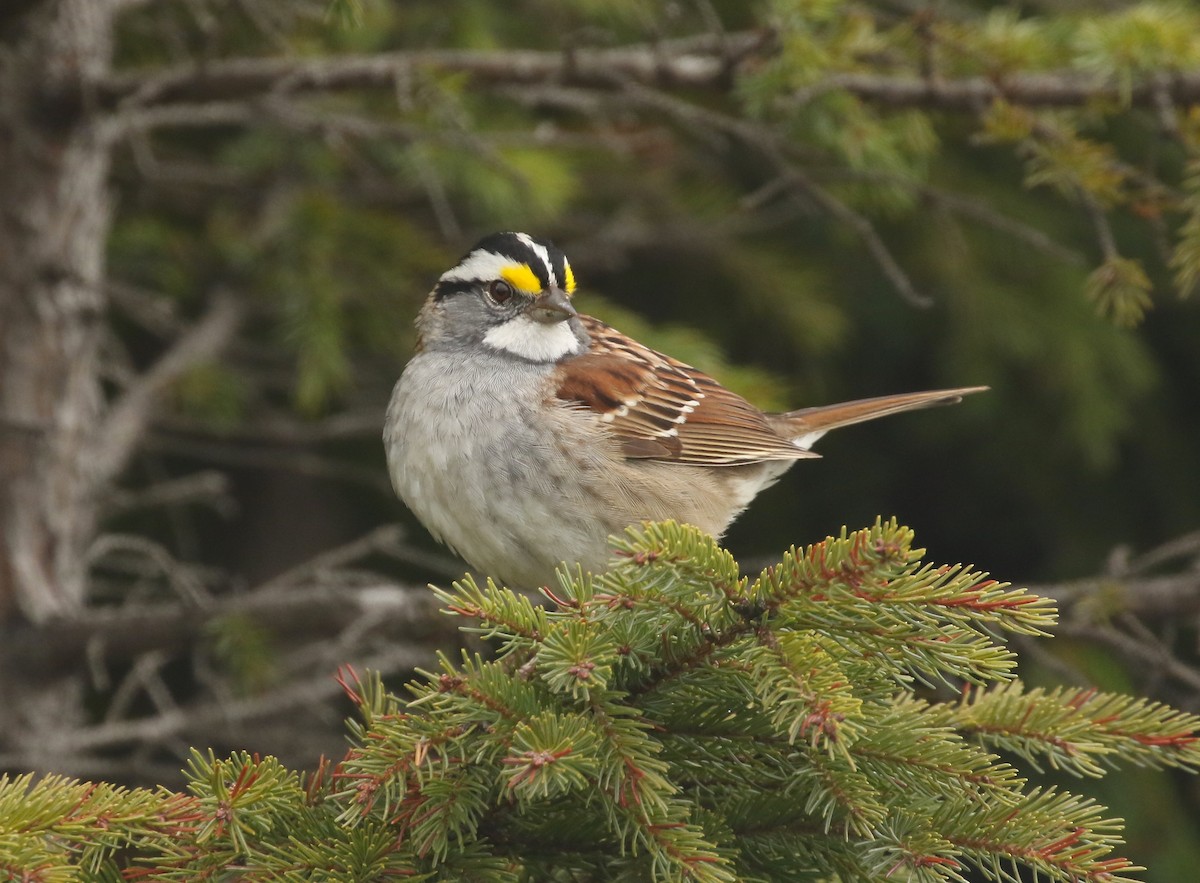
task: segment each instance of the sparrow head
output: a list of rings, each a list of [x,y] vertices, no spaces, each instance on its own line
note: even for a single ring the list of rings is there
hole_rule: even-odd
[[[501,232],[482,238],[458,263],[439,278],[418,320],[423,348],[480,347],[526,361],[551,363],[586,350],[589,340],[570,301],[575,289],[575,278],[566,256],[549,241],[518,232]]]

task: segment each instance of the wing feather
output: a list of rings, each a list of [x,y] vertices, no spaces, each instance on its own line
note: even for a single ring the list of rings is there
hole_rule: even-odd
[[[619,441],[626,457],[702,465],[737,465],[773,460],[790,460],[818,456],[802,449],[775,430],[761,411],[695,368],[637,343],[592,317],[579,316],[593,341],[588,353],[560,362],[556,395],[561,401],[580,404],[600,416]]]

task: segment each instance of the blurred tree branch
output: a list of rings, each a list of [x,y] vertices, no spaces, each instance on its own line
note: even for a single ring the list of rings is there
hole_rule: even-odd
[[[91,461],[96,482],[104,484],[111,482],[122,470],[140,443],[152,419],[158,399],[175,380],[197,365],[217,358],[236,332],[241,312],[234,297],[228,293],[219,293],[211,299],[207,313],[194,324],[145,372],[112,403],[93,443]]]
[[[424,50],[311,59],[289,58],[226,58],[164,71],[114,73],[89,85],[99,105],[132,114],[181,103],[191,105],[251,99],[260,96],[388,88],[420,71],[467,74],[481,87],[552,85],[607,91],[623,81],[658,87],[729,90],[736,66],[773,56],[777,48],[774,32],[766,29],[755,32],[697,36],[618,48],[574,48],[568,51],[512,50]],[[918,78],[899,73],[882,75],[853,73],[832,74],[776,100],[778,108],[794,108],[839,91],[890,109],[915,107],[977,114],[997,100],[1032,108],[1074,108],[1100,101],[1155,110],[1200,102],[1200,71],[1163,71],[1126,89],[1103,76],[1065,70],[956,78],[930,75]],[[169,112],[149,119],[171,120]]]
[[[312,719],[326,717],[326,705],[343,695],[343,689],[328,671],[311,677],[292,681],[265,694],[230,700],[216,700],[170,709],[151,716],[105,722],[73,729],[59,729],[53,736],[39,730],[31,740],[18,735],[10,739],[10,747],[0,751],[0,769],[34,769],[76,776],[103,776],[117,774],[126,780],[168,782],[179,778],[178,767],[190,744],[219,744],[229,740],[232,732],[242,732],[250,724],[261,740],[264,729],[295,731],[297,727],[312,726]],[[355,664],[388,676],[407,673],[429,660],[433,647],[403,644],[356,656]],[[115,764],[105,756],[118,749],[137,749],[126,763]],[[174,765],[165,764],[159,755],[164,750],[176,758]],[[321,742],[313,738],[307,748]],[[310,764],[316,756],[306,756]]]
[[[1180,628],[1200,631],[1200,533],[1190,533],[1167,542],[1141,555],[1132,556],[1124,546],[1113,552],[1104,573],[1094,577],[1057,584],[1034,585],[1033,591],[1056,600],[1061,618],[1055,629],[1057,635],[1075,638],[1110,649],[1123,657],[1146,689],[1162,690],[1165,684],[1145,683],[1163,681],[1172,686],[1172,700],[1187,707],[1200,708],[1200,665],[1185,659],[1175,638]]]
[[[998,100],[1032,108],[1064,108],[1081,107],[1094,102],[1109,102],[1134,107],[1159,108],[1164,101],[1177,106],[1187,106],[1200,100],[1200,71],[1168,71],[1152,81],[1140,83],[1126,90],[1104,77],[1065,70],[1045,73],[1010,73],[993,77],[973,76],[956,79],[931,76],[916,78],[904,75],[840,74],[831,75],[780,100],[781,106],[803,105],[832,92],[846,92],[866,101],[897,109],[913,107],[971,113],[976,113]]]
[[[1147,552],[1134,556],[1127,547],[1118,547],[1111,556],[1104,572],[1095,577],[1058,584],[1039,584],[1037,591],[1055,599],[1062,610],[1102,615],[1108,612],[1130,613],[1149,619],[1200,616],[1200,533],[1189,533],[1168,541]],[[1160,573],[1164,568],[1173,572]]]
[[[531,50],[476,51],[468,50],[427,50],[356,56],[312,58],[256,58],[224,59],[157,72],[119,72],[89,84],[99,106],[128,112],[178,102],[198,103],[235,100],[270,94],[294,94],[394,87],[397,81],[422,71],[467,74],[479,83],[491,85],[559,83],[610,89],[617,78],[681,87],[727,89],[732,68],[770,43],[770,31],[715,36],[706,34],[649,44],[608,49],[578,48],[563,52]]]
[[[287,726],[287,716],[299,708],[315,709],[340,692],[330,673],[349,658],[386,672],[403,673],[431,658],[437,649],[456,646],[459,634],[451,621],[439,614],[440,602],[427,588],[401,585],[356,567],[363,559],[379,555],[414,559],[426,566],[441,566],[407,545],[403,528],[388,524],[342,546],[324,552],[246,592],[214,594],[204,591],[168,602],[128,598],[122,606],[85,608],[72,617],[10,627],[0,650],[0,671],[27,671],[32,685],[55,683],[87,659],[93,688],[111,690],[112,672],[127,671],[115,691],[106,720],[93,726],[49,732],[35,721],[10,720],[0,765],[91,774],[105,764],[104,753],[123,746],[141,746],[127,773],[142,779],[157,747],[182,737],[185,745],[218,741],[232,728],[255,721],[255,726]],[[207,652],[231,622],[302,648],[285,656],[286,677],[267,694],[240,698],[219,695],[205,702],[179,697],[159,673],[170,661]],[[157,568],[180,571],[170,578],[178,582],[195,582],[191,566],[171,560],[158,560]],[[136,710],[135,697],[151,696],[156,712],[148,717]]]
[[[631,24],[552,3],[544,30],[509,29],[517,4],[476,4],[482,30],[462,30],[435,4],[377,4],[384,26],[346,34],[295,22],[296,7],[246,0],[229,4],[18,0],[0,16],[0,381],[0,575],[0,765],[167,781],[187,741],[315,754],[336,688],[327,673],[347,659],[399,675],[456,639],[420,578],[457,576],[457,565],[376,524],[398,514],[377,444],[387,386],[411,341],[409,317],[429,283],[480,228],[520,224],[555,237],[615,308],[635,304],[669,333],[788,367],[773,392],[820,394],[879,376],[877,362],[842,342],[860,336],[920,378],[975,371],[999,390],[972,430],[970,453],[997,485],[1049,486],[1043,449],[1013,458],[1018,424],[1064,427],[1054,453],[1108,431],[1169,381],[1138,374],[1141,340],[1115,333],[1058,295],[1099,255],[1109,263],[1143,251],[1137,230],[1183,240],[1195,188],[1181,169],[1195,155],[1200,70],[1164,61],[1125,77],[1077,56],[1015,61],[934,33],[945,22],[990,36],[1004,17],[913,2],[846,8],[846,19],[784,21],[719,3],[678,4],[680,21]],[[1188,638],[1200,612],[1194,537],[1075,582],[1039,588],[1063,607],[1061,632],[1112,650],[1139,676],[1196,705],[1200,679]],[[890,449],[849,469],[837,505],[912,467],[923,479],[904,505],[922,506],[930,470]],[[914,304],[938,292],[938,309],[920,318],[936,337],[896,332],[898,306],[874,299],[877,276]],[[298,376],[312,363],[334,391],[300,405]],[[991,542],[1025,552],[1008,523]],[[958,242],[982,232],[1001,231],[997,245]],[[1046,207],[1046,190],[1068,203],[1070,215]],[[321,499],[295,506],[296,486]],[[700,334],[708,310],[721,318]]]

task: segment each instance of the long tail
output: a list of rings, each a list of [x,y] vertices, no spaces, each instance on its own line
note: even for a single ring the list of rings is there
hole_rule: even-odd
[[[767,415],[772,427],[781,435],[792,440],[798,447],[807,450],[821,437],[830,430],[907,411],[936,406],[959,403],[963,396],[987,390],[986,386],[969,387],[882,396],[823,406],[812,407],[785,413]]]

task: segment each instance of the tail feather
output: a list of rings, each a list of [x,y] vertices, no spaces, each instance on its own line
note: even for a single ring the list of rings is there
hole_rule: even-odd
[[[986,386],[969,387],[882,396],[823,406],[811,407],[785,413],[767,415],[772,427],[781,435],[792,440],[796,446],[806,450],[828,431],[842,427],[916,409],[958,403],[966,395],[986,390]]]

